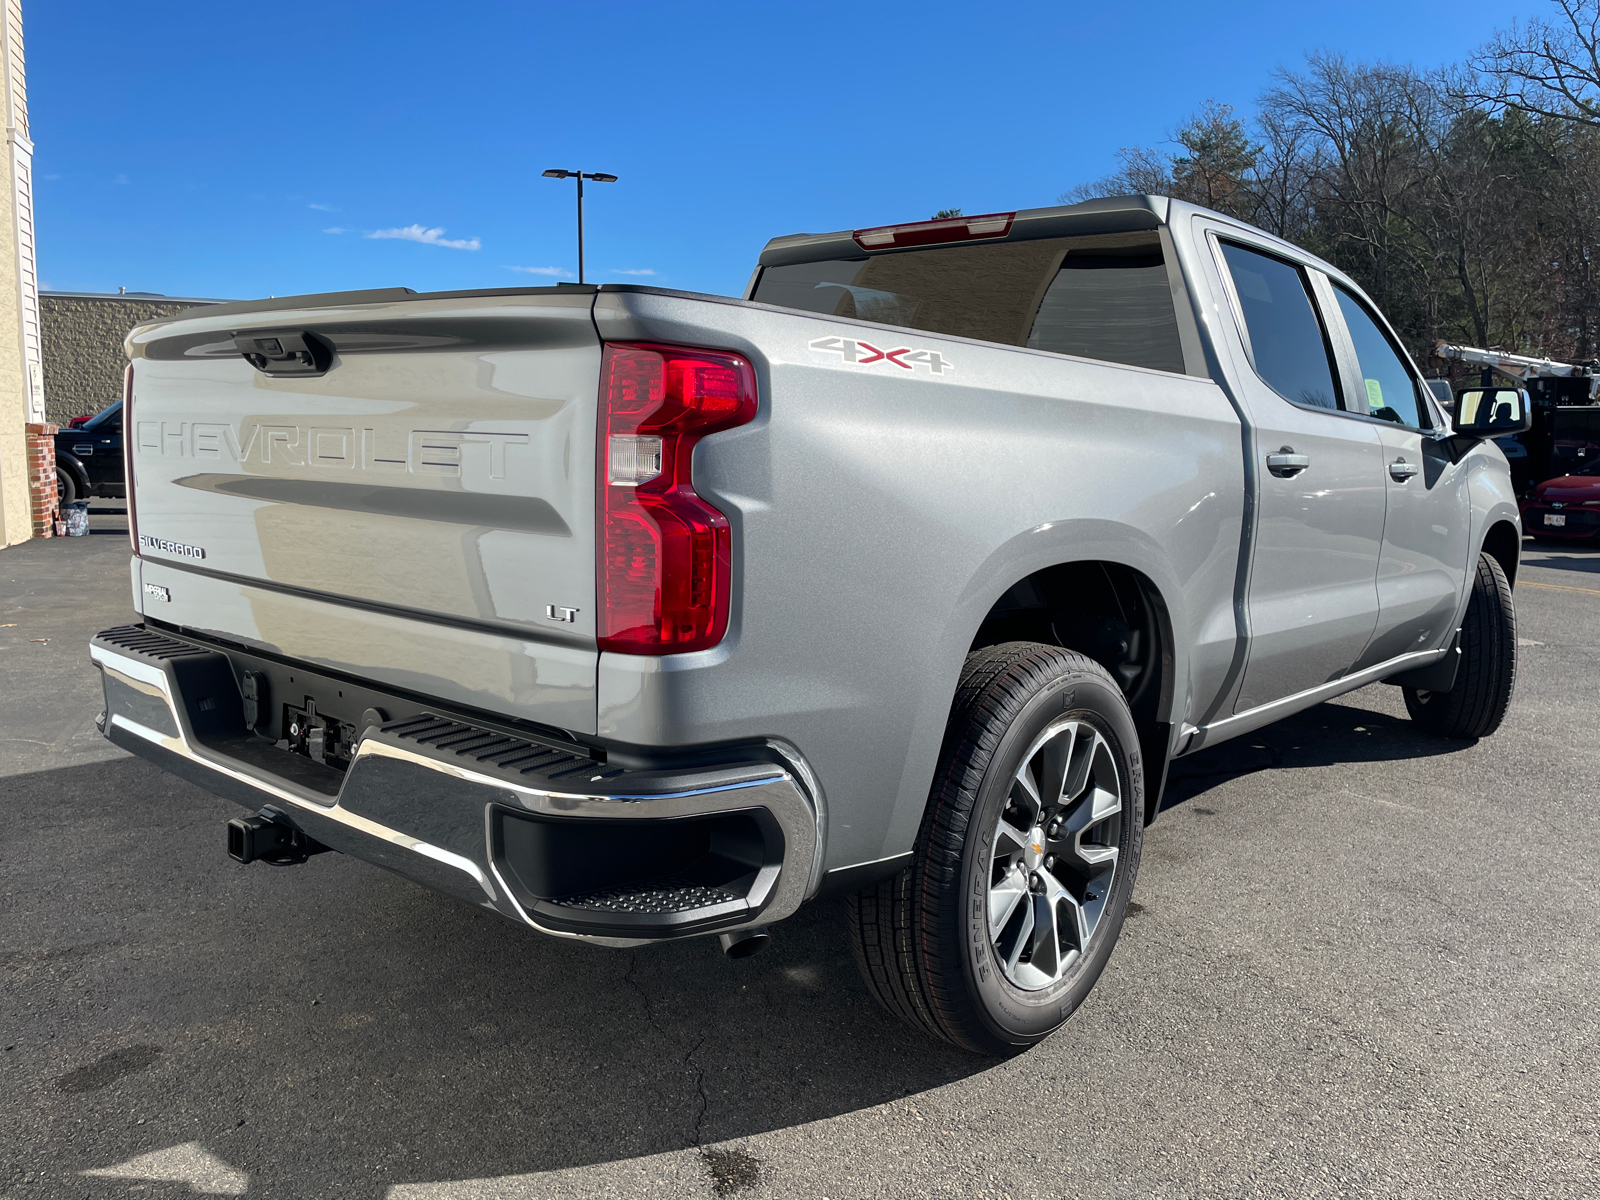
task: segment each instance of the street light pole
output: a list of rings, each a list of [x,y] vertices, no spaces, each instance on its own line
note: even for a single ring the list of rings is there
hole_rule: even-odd
[[[583,206],[583,181],[587,179],[596,182],[617,182],[618,176],[606,173],[585,173],[580,170],[549,169],[542,172],[543,177],[560,179],[575,178],[577,187],[577,220],[578,242],[578,283],[583,284],[585,280]]]

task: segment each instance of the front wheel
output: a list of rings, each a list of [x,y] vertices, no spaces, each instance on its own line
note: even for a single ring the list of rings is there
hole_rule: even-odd
[[[76,484],[69,472],[57,466],[56,470],[58,490],[58,507],[64,508],[78,499]]]
[[[1080,654],[1037,643],[1008,643],[969,654],[956,695],[940,761],[911,864],[902,874],[852,898],[850,911],[855,957],[870,990],[890,1012],[927,1032],[982,1054],[1011,1054],[1026,1049],[1060,1027],[1093,988],[1117,941],[1134,885],[1142,843],[1144,804],[1143,772],[1134,722],[1122,693],[1104,668]]]
[[[1455,739],[1476,739],[1489,736],[1499,729],[1514,690],[1517,655],[1515,610],[1510,585],[1499,562],[1489,554],[1480,554],[1460,638],[1460,660],[1453,689],[1445,694],[1405,687],[1404,696],[1409,715],[1419,726],[1439,736]]]

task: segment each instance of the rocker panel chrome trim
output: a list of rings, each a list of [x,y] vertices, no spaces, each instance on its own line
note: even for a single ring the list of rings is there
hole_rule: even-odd
[[[1358,672],[1248,710],[1199,728],[1176,757],[1181,757],[1203,748],[1250,732],[1314,705],[1398,673],[1428,665],[1444,657],[1448,649],[1408,653]]]

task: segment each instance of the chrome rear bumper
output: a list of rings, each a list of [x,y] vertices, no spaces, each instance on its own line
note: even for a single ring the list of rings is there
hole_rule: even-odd
[[[552,935],[623,947],[771,923],[791,914],[814,887],[821,861],[820,821],[796,774],[770,762],[742,762],[690,771],[621,770],[575,746],[576,755],[446,716],[427,715],[367,727],[334,796],[287,776],[297,758],[246,732],[234,667],[225,653],[136,625],[102,632],[90,644],[91,659],[102,671],[106,697],[105,735],[113,742],[207,789],[253,809],[271,805],[309,838]],[[706,887],[682,878],[599,881],[592,891],[573,890],[574,857],[602,863],[611,844],[688,844],[721,837],[746,871],[724,885]]]

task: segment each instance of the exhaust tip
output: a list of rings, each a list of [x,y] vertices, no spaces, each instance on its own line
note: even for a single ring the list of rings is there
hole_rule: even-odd
[[[719,934],[719,943],[726,957],[733,959],[744,959],[756,955],[771,942],[771,934],[765,926],[760,926],[736,932]]]

